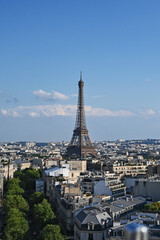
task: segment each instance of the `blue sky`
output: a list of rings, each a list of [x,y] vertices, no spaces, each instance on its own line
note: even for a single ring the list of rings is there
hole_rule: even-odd
[[[76,110],[79,76],[81,70],[83,73],[87,126],[91,140],[115,140],[120,138],[129,139],[160,138],[160,96],[159,92],[160,86],[160,0],[140,0],[64,0],[30,0],[26,1],[16,0],[0,0],[0,7],[0,122],[1,126],[0,135],[0,141],[18,141],[22,140],[41,141],[53,141],[70,140],[74,126]]]

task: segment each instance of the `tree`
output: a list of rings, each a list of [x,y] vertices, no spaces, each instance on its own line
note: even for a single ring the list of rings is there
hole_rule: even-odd
[[[40,192],[36,192],[32,194],[29,200],[29,204],[31,208],[32,207],[36,204],[41,203],[45,197],[46,196],[42,193]]]
[[[8,188],[10,185],[19,185],[20,181],[18,178],[13,178],[7,181],[7,183]]]
[[[29,229],[28,222],[26,219],[25,214],[18,210],[19,209],[13,208],[8,212],[7,217],[7,225],[5,229],[5,240],[24,240],[27,233]]]
[[[23,172],[24,171],[19,170],[21,171],[17,170],[18,171],[14,172],[14,178],[19,178],[17,179],[22,180],[24,175]]]
[[[25,192],[24,191],[21,187],[17,185],[12,185],[14,186],[11,186],[8,190],[6,194],[9,195],[21,195]]]
[[[16,208],[20,210],[20,211],[27,212],[29,208],[27,203],[25,199],[20,195],[7,195],[5,200],[4,203],[5,208],[8,212],[11,208]]]
[[[24,192],[24,190],[19,186],[20,182],[20,180],[16,178],[14,178],[12,179],[7,181],[6,183],[7,187],[6,185],[7,190],[6,194],[9,195],[22,195]]]
[[[21,187],[24,188],[25,191],[30,194],[31,193],[33,193],[35,189],[35,180],[39,178],[40,178],[40,172],[37,170],[31,168],[27,168],[22,171],[16,171],[14,175],[14,176],[19,178],[20,180]]]
[[[54,221],[55,216],[52,210],[51,206],[47,201],[45,198],[41,203],[37,204],[34,205],[33,210],[33,214],[36,221],[39,225],[40,227],[44,227],[47,224],[52,224]]]
[[[39,236],[39,240],[62,240],[67,239],[61,234],[60,227],[57,225],[51,225],[49,224],[45,226],[42,230]]]

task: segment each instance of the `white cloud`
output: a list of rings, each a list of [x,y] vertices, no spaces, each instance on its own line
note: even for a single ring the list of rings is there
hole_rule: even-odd
[[[90,106],[86,106],[86,114],[90,116],[99,116],[99,117],[103,116],[114,117],[118,117],[122,116],[124,117],[136,115],[133,112],[126,110],[111,111],[111,110],[100,108],[94,108]]]
[[[39,113],[35,112],[29,112],[28,115],[32,117],[39,117],[40,116]]]
[[[51,93],[43,91],[42,89],[38,89],[40,90],[33,91],[33,95],[37,97],[38,98],[46,100],[65,100],[69,99],[69,97],[61,93],[54,91],[51,92]]]
[[[14,108],[4,109],[1,110],[2,115],[6,116],[15,117],[23,117],[27,116],[32,117],[40,117],[44,116],[48,117],[59,116],[74,116],[76,115],[77,105],[67,105],[55,104],[53,105],[48,105],[28,106],[19,106]],[[94,108],[90,106],[87,106],[85,107],[86,115],[91,116],[96,116],[100,117],[104,116],[111,117],[126,117],[135,115],[133,112],[126,110],[112,111],[107,109],[99,108]]]
[[[148,116],[155,115],[155,111],[151,109],[148,109],[140,111],[140,114],[143,115]]]
[[[7,116],[7,114],[8,114],[6,109],[2,109],[1,111],[2,115]]]
[[[148,109],[147,112],[148,115],[154,115],[155,113],[156,112],[151,109]]]

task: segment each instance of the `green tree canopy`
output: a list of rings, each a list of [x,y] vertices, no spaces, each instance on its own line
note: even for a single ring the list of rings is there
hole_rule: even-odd
[[[19,178],[21,183],[21,187],[23,187],[25,191],[27,191],[29,193],[33,193],[35,189],[35,180],[39,178],[40,178],[40,172],[37,170],[31,168],[27,168],[22,171],[16,171],[14,175],[15,177]]]
[[[36,192],[32,194],[29,200],[30,207],[32,207],[36,204],[41,203],[45,197],[46,196],[42,193],[40,192]]]
[[[39,240],[63,240],[66,238],[61,234],[60,227],[57,225],[51,225],[49,224],[45,226],[42,230],[39,236]]]
[[[7,181],[7,183],[8,188],[10,185],[19,185],[20,181],[18,178],[13,178]]]
[[[7,211],[7,212],[12,208],[16,208],[20,210],[21,211],[27,212],[29,208],[27,203],[25,199],[20,195],[7,195],[5,200],[4,203],[5,208]]]
[[[34,205],[33,210],[34,217],[36,221],[40,226],[40,227],[44,227],[47,224],[53,224],[54,222],[55,215],[54,214],[52,210],[51,205],[46,201],[48,200],[44,199],[43,200],[41,203],[37,204]]]
[[[18,210],[19,209],[13,208],[8,212],[7,217],[7,225],[5,229],[5,240],[24,240],[27,233],[29,229],[28,222],[25,217],[25,214]]]
[[[17,178],[13,178],[13,179],[7,181],[6,185],[7,190],[6,194],[9,195],[22,195],[24,192],[24,190],[19,186],[20,182],[21,181]]]
[[[17,185],[12,185],[14,186],[11,186],[8,190],[6,194],[9,195],[21,195],[25,192],[24,191],[21,187]]]

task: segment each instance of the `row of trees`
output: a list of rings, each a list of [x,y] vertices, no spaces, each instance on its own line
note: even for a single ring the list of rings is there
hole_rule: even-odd
[[[6,189],[5,193],[4,208],[6,210],[7,216],[6,214],[7,226],[6,224],[4,239],[9,240],[22,240],[27,239],[27,236],[29,228],[27,217],[27,212],[28,214],[29,207],[26,201],[23,196],[24,192],[24,190],[20,187],[20,183],[19,179],[15,178],[14,179],[8,180],[5,184],[5,189]]]
[[[7,213],[7,225],[5,229],[5,235],[4,240],[13,240],[32,239],[33,236],[32,233],[35,233],[34,239],[42,240],[62,240],[66,239],[61,233],[60,226],[55,224],[55,216],[50,204],[43,193],[39,192],[35,192],[35,180],[41,176],[41,171],[29,168],[22,171],[15,172],[15,178],[6,182],[5,186],[5,190],[6,194],[5,199],[4,206]]]
[[[38,239],[39,240],[62,240],[66,239],[61,233],[61,231],[60,226],[55,224],[55,216],[52,210],[51,206],[42,193],[38,192],[32,195],[30,199],[30,206],[32,210],[31,211],[33,215],[33,224],[38,233],[40,228],[41,229],[42,229],[39,234]]]

